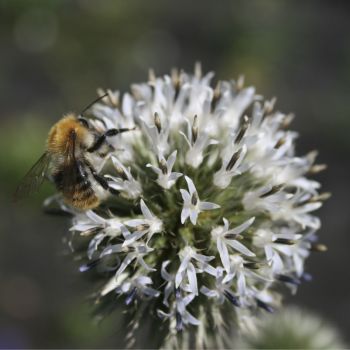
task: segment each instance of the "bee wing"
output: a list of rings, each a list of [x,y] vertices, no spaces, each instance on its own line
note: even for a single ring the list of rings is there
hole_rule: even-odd
[[[14,196],[14,200],[17,201],[37,191],[44,181],[48,171],[50,164],[50,155],[46,151],[32,167],[24,177],[18,186],[15,192]]]
[[[76,135],[73,131],[67,140],[66,151],[64,155],[64,171],[62,175],[62,191],[67,194],[74,192],[80,180],[85,177],[85,173],[80,160],[77,159],[75,155],[76,145]]]

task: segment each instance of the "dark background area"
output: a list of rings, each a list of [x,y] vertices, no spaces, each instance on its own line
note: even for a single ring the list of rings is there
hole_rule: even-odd
[[[339,328],[349,344],[350,300],[349,261],[350,225],[349,204],[350,102],[350,3],[311,1],[192,1],[55,1],[0,1],[0,259],[0,347],[32,347],[41,348],[118,346],[118,322],[117,314],[97,326],[90,319],[91,308],[86,297],[90,290],[89,281],[78,273],[77,264],[66,254],[62,240],[69,225],[68,219],[45,216],[41,210],[42,200],[54,190],[48,185],[37,195],[17,205],[12,204],[11,196],[19,180],[43,151],[47,132],[50,126],[68,111],[78,111],[95,98],[98,86],[126,91],[131,83],[147,80],[148,68],[154,68],[157,74],[167,73],[175,66],[191,71],[195,61],[201,61],[204,71],[215,70],[217,79],[237,78],[241,73],[246,76],[246,85],[254,85],[267,99],[277,95],[277,109],[297,114],[291,128],[301,133],[297,143],[297,154],[302,155],[314,149],[320,150],[319,163],[328,163],[329,169],[316,177],[323,185],[323,190],[332,192],[333,196],[318,213],[324,223],[320,232],[321,241],[330,247],[327,253],[314,253],[307,262],[307,269],[315,279],[301,286],[296,296],[288,296],[287,301],[319,314]]]

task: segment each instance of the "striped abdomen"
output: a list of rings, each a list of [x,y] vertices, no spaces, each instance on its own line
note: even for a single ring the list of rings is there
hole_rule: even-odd
[[[94,191],[88,174],[83,166],[78,161],[68,166],[61,166],[54,172],[53,177],[54,182],[57,188],[63,195],[65,201],[69,204],[79,209],[85,210],[94,208],[99,205],[100,202],[96,195]]]

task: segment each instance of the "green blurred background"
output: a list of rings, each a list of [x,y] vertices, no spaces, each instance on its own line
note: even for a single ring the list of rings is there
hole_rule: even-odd
[[[99,347],[118,346],[120,337],[117,315],[96,326],[90,319],[91,309],[86,297],[90,290],[89,281],[78,273],[76,264],[66,253],[62,240],[69,224],[68,219],[45,216],[41,210],[42,199],[54,190],[48,185],[37,195],[17,205],[13,205],[11,197],[18,181],[42,152],[48,128],[67,111],[79,111],[96,97],[96,87],[108,87],[125,91],[131,83],[145,80],[150,66],[159,74],[167,73],[175,66],[191,71],[195,61],[201,61],[204,71],[215,70],[217,79],[237,78],[242,72],[245,76],[247,85],[255,85],[258,92],[269,98],[278,96],[277,108],[285,112],[295,112],[296,118],[292,127],[302,135],[297,145],[298,155],[317,148],[320,152],[319,162],[329,164],[329,169],[316,177],[322,182],[324,191],[332,191],[333,196],[318,213],[322,218],[321,241],[330,246],[327,253],[313,255],[306,265],[314,277],[313,282],[302,285],[296,297],[288,297],[288,301],[314,311],[331,321],[350,339],[347,332],[350,319],[349,245],[350,241],[349,189],[350,115],[350,2],[256,0],[252,1],[124,1],[112,0],[32,1],[0,0],[0,216],[0,347],[34,347],[38,348]]]

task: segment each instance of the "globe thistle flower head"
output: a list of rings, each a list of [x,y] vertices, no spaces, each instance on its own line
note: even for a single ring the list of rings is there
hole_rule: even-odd
[[[215,88],[211,84],[213,73],[203,75],[198,64],[193,75],[176,71],[159,78],[152,73],[148,82],[131,86],[131,92],[124,95],[108,90],[108,96],[91,108],[92,124],[97,130],[104,131],[110,128],[131,128],[135,130],[109,138],[110,147],[106,155],[94,155],[93,163],[100,174],[119,195],[111,195],[96,209],[83,212],[65,208],[73,214],[72,243],[79,237],[87,241],[87,249],[79,253],[86,261],[81,270],[97,269],[105,280],[97,295],[99,301],[109,300],[114,294],[130,314],[135,308],[149,317],[160,317],[169,340],[188,330],[196,330],[205,343],[205,334],[216,328],[217,346],[225,331],[225,324],[231,319],[244,328],[260,312],[272,312],[280,302],[279,289],[284,284],[294,292],[305,276],[304,263],[311,250],[321,250],[315,234],[321,223],[313,214],[327,196],[318,193],[320,185],[307,177],[324,167],[315,164],[315,152],[300,157],[295,155],[294,144],[297,134],[287,129],[292,117],[274,109],[275,99],[266,101],[251,87],[244,87],[243,80],[219,82]],[[133,329],[140,325],[135,315]]]

